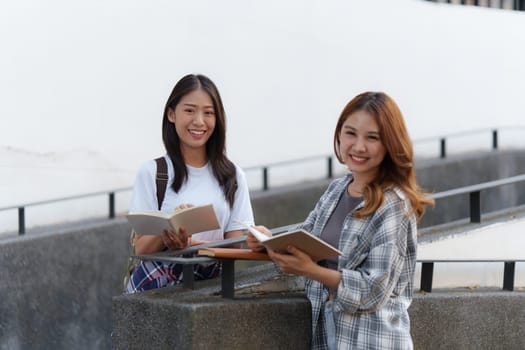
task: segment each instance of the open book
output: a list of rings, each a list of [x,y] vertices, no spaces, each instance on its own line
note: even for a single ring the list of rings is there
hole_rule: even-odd
[[[126,215],[129,222],[136,233],[146,235],[154,235],[161,234],[164,228],[177,232],[180,226],[184,227],[189,235],[209,230],[220,229],[220,225],[212,204],[206,205],[196,206],[175,211],[170,216],[159,211],[145,212],[133,212]]]
[[[308,232],[302,229],[297,229],[273,236],[267,236],[250,225],[248,229],[264,246],[268,247],[277,252],[287,252],[287,246],[292,245],[309,255],[314,261],[322,260],[331,257],[342,255],[342,252],[315,236]]]

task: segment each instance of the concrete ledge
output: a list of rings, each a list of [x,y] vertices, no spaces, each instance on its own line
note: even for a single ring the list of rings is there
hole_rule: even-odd
[[[114,349],[213,349],[309,349],[311,338],[311,313],[310,304],[302,291],[303,285],[296,282],[297,278],[285,276],[279,277],[271,264],[265,264],[241,271],[236,276],[236,295],[234,299],[225,299],[218,295],[220,288],[216,280],[196,283],[198,288],[193,291],[178,287],[169,287],[151,291],[113,298],[113,328],[112,339]],[[261,283],[261,276],[268,278],[267,282]]]
[[[309,349],[311,317],[303,317],[310,314],[310,304],[302,294],[289,294],[262,296],[244,296],[233,299],[224,299],[218,296],[180,297],[168,289],[155,295],[120,297],[114,298],[114,324],[113,343],[115,349],[252,349]],[[282,320],[277,322],[276,317]]]
[[[127,242],[130,230],[123,220],[104,221],[103,223],[79,224],[75,227],[57,231],[50,234],[27,235],[1,240],[0,246],[0,350],[33,349],[110,349],[111,315],[111,297],[122,292],[120,282],[124,267],[125,258],[128,254]]]
[[[188,349],[309,349],[311,336],[311,314],[310,303],[304,295],[302,280],[291,276],[280,275],[268,265],[243,270],[238,286],[235,299],[224,299],[217,295],[219,290],[216,282],[208,281],[195,291],[174,287],[128,296],[121,296],[113,298],[113,344],[115,349],[167,348]],[[411,330],[415,349],[427,350],[440,349],[525,349],[525,292],[505,292],[498,290],[471,290],[455,289],[438,291],[427,294],[416,292],[409,313],[411,320]]]
[[[493,349],[518,350],[525,349],[525,292],[481,291],[451,290],[445,290],[425,294],[417,293],[409,310],[411,321],[411,328],[415,349],[434,350],[442,350],[459,349],[466,350]]]

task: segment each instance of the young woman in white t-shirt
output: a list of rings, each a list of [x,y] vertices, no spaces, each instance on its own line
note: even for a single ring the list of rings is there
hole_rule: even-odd
[[[243,226],[235,221],[253,223],[253,213],[244,172],[227,158],[225,150],[225,112],[219,92],[214,83],[207,76],[190,74],[182,78],[174,87],[169,97],[164,110],[162,129],[163,140],[167,153],[164,157],[167,163],[168,179],[165,195],[160,210],[166,213],[191,206],[212,203],[222,229],[193,234],[190,239],[183,227],[177,232],[165,230],[160,235],[136,235],[134,241],[135,253],[139,255],[184,248],[191,245],[233,237],[243,234]],[[136,267],[125,290],[126,294],[182,283],[182,268],[180,264],[147,261],[142,261]],[[142,165],[138,172],[133,190],[130,212],[158,210],[156,190],[156,164],[154,160],[149,160]],[[196,265],[194,271],[196,279],[208,279],[220,275],[220,265],[215,263],[210,265]]]

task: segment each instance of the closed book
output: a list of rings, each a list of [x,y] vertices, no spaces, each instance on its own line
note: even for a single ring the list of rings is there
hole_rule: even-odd
[[[230,258],[234,259],[257,260],[270,260],[269,256],[265,253],[261,252],[255,252],[250,249],[240,248],[202,248],[198,250],[198,256],[206,256],[218,258]]]

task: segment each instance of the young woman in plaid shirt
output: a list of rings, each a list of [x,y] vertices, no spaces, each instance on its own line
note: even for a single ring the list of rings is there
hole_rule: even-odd
[[[312,349],[413,349],[408,311],[412,299],[414,271],[416,263],[416,250],[417,222],[425,212],[425,206],[433,204],[433,200],[418,187],[415,176],[412,145],[400,110],[395,102],[383,92],[366,92],[355,97],[344,108],[337,123],[334,135],[334,151],[339,161],[347,166],[349,173],[331,183],[301,227],[340,249],[344,254],[338,258],[317,262],[293,246],[288,247],[288,255],[268,250],[270,256],[283,272],[306,276],[305,290],[312,305]],[[253,250],[264,249],[251,235],[246,241]],[[265,227],[257,226],[261,230],[271,234]]]

